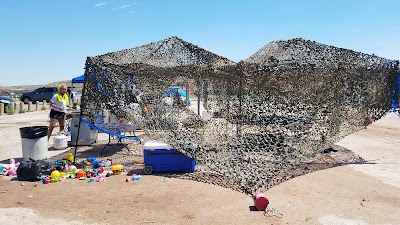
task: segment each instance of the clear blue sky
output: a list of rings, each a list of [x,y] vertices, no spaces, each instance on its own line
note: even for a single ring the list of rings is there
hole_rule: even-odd
[[[61,80],[67,80],[82,74],[87,56],[94,56],[138,46],[170,37],[176,36],[210,51],[236,61],[244,59],[271,41],[292,39],[298,37],[338,47],[346,48],[391,59],[400,59],[400,0],[251,0],[245,1],[223,0],[71,0],[0,0],[0,86],[35,84],[43,84]]]

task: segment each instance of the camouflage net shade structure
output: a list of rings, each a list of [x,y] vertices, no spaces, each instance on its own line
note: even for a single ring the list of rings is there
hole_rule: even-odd
[[[271,42],[244,61],[236,63],[175,37],[138,47],[88,58],[86,62],[85,82],[82,100],[82,114],[94,124],[97,113],[104,109],[109,109],[116,115],[138,125],[152,138],[170,144],[179,151],[197,159],[198,170],[220,174],[236,181],[249,193],[267,187],[270,182],[283,173],[329,147],[344,136],[364,128],[382,116],[392,105],[399,62],[301,39]],[[194,111],[190,110],[182,99],[174,94],[167,96],[162,94],[172,87],[189,87],[211,118],[204,119]],[[145,107],[148,111],[143,113]]]

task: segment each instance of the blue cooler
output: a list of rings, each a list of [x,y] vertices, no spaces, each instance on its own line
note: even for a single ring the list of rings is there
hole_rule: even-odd
[[[158,173],[162,173],[181,172],[185,173],[190,172],[194,172],[196,164],[196,160],[185,155],[177,151],[171,146],[165,143],[153,141],[149,141],[144,144],[144,174]]]

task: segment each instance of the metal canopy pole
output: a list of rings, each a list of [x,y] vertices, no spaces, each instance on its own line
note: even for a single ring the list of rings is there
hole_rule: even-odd
[[[207,109],[208,99],[208,81],[206,80],[204,80],[203,91],[203,108],[206,109]]]
[[[187,94],[186,99],[186,106],[189,107],[189,98],[190,94],[189,89],[189,82],[186,82],[186,96]]]
[[[82,113],[82,106],[84,106],[84,102],[85,98],[84,98],[86,83],[87,78],[85,75],[84,79],[82,91],[81,102],[81,104],[79,116],[78,130],[75,144],[74,157],[73,165],[74,164],[76,163],[76,157],[78,145],[79,136],[81,123]]]
[[[196,83],[197,87],[198,99],[198,104],[196,105],[198,105],[197,109],[199,117],[200,115],[200,109],[201,93],[200,82],[197,78]]]

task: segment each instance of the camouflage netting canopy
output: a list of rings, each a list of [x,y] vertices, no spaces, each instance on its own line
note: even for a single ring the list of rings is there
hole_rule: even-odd
[[[161,41],[133,48],[94,57],[89,57],[86,62],[85,83],[82,104],[82,114],[94,123],[96,114],[104,109],[109,109],[116,115],[136,124],[153,138],[170,144],[180,151],[197,159],[198,163],[198,170],[217,173],[230,178],[241,184],[244,191],[250,193],[258,189],[268,187],[271,182],[286,171],[303,162],[347,135],[363,128],[382,116],[391,107],[394,91],[394,85],[398,70],[398,62],[349,50],[298,39],[271,42],[244,61],[236,63],[175,37],[172,37]],[[193,92],[197,98],[201,99],[201,106],[211,118],[197,116],[197,110],[191,111],[180,97],[175,95],[166,96],[162,94],[172,87],[186,87],[193,88]]]
[[[214,54],[182,40],[176,37],[172,37],[164,40],[130,49],[114,52],[99,56],[88,58],[86,64],[86,89],[91,93],[82,97],[89,102],[94,102],[91,96],[95,95],[99,92],[102,93],[101,104],[85,104],[82,111],[87,116],[93,116],[94,113],[105,107],[104,104],[115,113],[122,117],[129,117],[130,109],[127,109],[132,102],[137,102],[142,106],[148,104],[156,98],[160,98],[163,91],[175,86],[194,85],[195,82],[193,76],[198,78],[203,74],[207,74],[216,68],[223,67],[228,67],[234,65],[235,63],[227,59]]]

